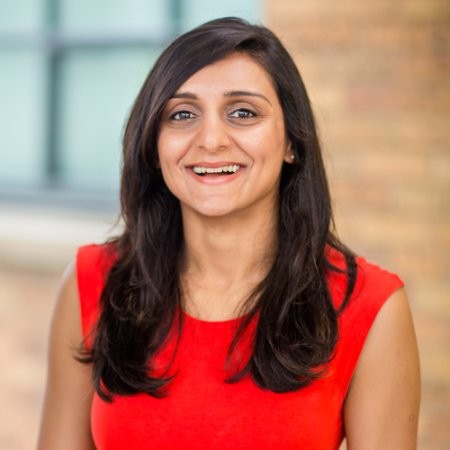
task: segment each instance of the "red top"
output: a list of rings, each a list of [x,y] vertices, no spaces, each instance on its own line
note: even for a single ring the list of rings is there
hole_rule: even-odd
[[[325,450],[338,449],[344,437],[342,413],[346,393],[359,356],[370,328],[379,310],[390,295],[402,286],[402,282],[397,276],[369,263],[362,258],[357,258],[358,274],[354,291],[349,303],[339,318],[339,339],[335,355],[324,377],[307,387],[294,392],[279,394],[259,388],[249,376],[234,384],[225,383],[224,363],[227,350],[239,319],[220,322],[207,322],[185,315],[185,322],[172,367],[178,372],[170,386],[169,395],[162,399],[156,399],[146,394],[127,396],[114,396],[113,403],[107,403],[94,394],[91,413],[91,421],[93,437],[98,450],[150,449],[167,450],[184,449],[257,450],[292,449]],[[77,271],[83,333],[85,337],[98,317],[98,302],[106,273],[113,260],[107,256],[104,246],[91,245],[79,249],[77,257]],[[337,307],[345,292],[346,282],[345,275],[333,273],[328,280],[332,296]],[[170,349],[164,348],[157,359],[163,363],[171,356]],[[332,259],[335,264],[343,265],[343,258],[333,251]]]

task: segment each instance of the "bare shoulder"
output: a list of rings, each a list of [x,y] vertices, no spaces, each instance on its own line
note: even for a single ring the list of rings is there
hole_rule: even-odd
[[[368,449],[385,449],[408,450],[416,448],[418,417],[420,398],[420,382],[419,363],[416,338],[408,300],[404,289],[399,289],[389,297],[379,312],[368,335],[354,373],[344,407],[344,418],[349,450]]]
[[[47,450],[59,448],[89,449],[94,448],[90,432],[89,420],[90,408],[93,392],[91,378],[91,367],[76,360],[75,357],[82,341],[82,335],[80,315],[80,306],[75,263],[71,263],[68,267],[63,276],[56,300],[50,331],[48,350],[48,375],[38,448]]]
[[[76,264],[73,260],[68,266],[63,274],[56,298],[51,328],[52,334],[60,329],[65,330],[66,337],[77,341],[77,345],[82,337],[80,317],[80,305],[78,291],[76,268]]]
[[[80,304],[77,281],[76,265],[73,260],[66,269],[62,277],[56,297],[51,324],[49,340],[49,349],[50,363],[53,356],[74,356],[82,341],[82,334],[80,308]]]

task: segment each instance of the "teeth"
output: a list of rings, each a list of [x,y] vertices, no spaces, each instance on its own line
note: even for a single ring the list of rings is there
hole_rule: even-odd
[[[235,173],[240,167],[241,166],[234,164],[236,165],[231,165],[213,168],[206,167],[196,166],[193,167],[193,171],[197,174],[201,174],[200,175],[208,173],[208,174],[227,173]]]

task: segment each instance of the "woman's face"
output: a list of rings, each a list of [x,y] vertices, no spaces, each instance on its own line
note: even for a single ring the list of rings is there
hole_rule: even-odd
[[[183,214],[193,213],[205,216],[222,216],[238,213],[266,214],[277,206],[282,161],[291,162],[290,146],[286,135],[283,112],[269,75],[256,61],[244,54],[236,53],[224,59],[205,67],[190,77],[178,90],[168,102],[163,112],[158,139],[158,154],[163,177],[169,189],[180,201]]]

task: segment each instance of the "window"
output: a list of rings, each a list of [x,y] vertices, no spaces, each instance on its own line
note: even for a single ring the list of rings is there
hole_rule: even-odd
[[[115,201],[119,178],[121,140],[124,122],[136,95],[153,62],[164,46],[177,34],[212,18],[234,14],[255,22],[260,17],[259,0],[229,0],[225,2],[210,0],[19,0],[2,0],[0,8],[0,119],[2,126],[0,137],[0,197],[20,196],[26,200],[38,196],[43,199],[58,195],[62,201],[69,196],[82,202],[89,202],[89,198],[102,198],[106,201]]]

